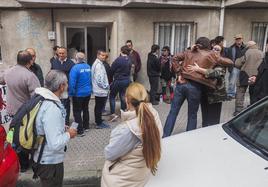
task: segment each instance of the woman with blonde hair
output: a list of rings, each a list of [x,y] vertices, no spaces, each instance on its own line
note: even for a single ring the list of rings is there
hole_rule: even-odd
[[[121,111],[121,119],[124,121],[112,131],[109,144],[104,149],[106,161],[103,170],[101,184],[102,187],[121,187],[125,186],[132,187],[141,187],[145,185],[150,177],[150,173],[155,174],[157,169],[157,165],[161,156],[161,149],[162,125],[158,113],[148,101],[148,95],[142,84],[137,83],[133,83],[127,88],[125,98],[126,98],[127,110],[126,112]]]

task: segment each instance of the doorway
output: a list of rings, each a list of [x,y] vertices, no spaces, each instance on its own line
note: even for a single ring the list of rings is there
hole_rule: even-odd
[[[76,58],[75,57],[75,53],[78,52],[84,52],[86,56],[87,60],[87,63],[91,64],[95,61],[97,54],[97,50],[100,49],[107,51],[108,42],[107,37],[107,27],[103,26],[96,27],[96,26],[92,27],[86,26],[66,26],[64,30],[65,34],[65,46],[67,47],[68,53],[68,57],[72,59]]]

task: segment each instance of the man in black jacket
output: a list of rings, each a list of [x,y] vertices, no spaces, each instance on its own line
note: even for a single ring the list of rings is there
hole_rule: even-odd
[[[69,81],[69,74],[71,69],[74,65],[74,63],[71,59],[67,58],[67,49],[63,47],[59,47],[57,51],[58,57],[56,60],[52,61],[51,66],[51,70],[58,70],[63,71],[66,75]],[[66,110],[66,125],[69,125],[70,111],[70,100],[68,94],[68,90],[66,90],[62,96],[61,101],[63,104]]]
[[[33,62],[32,67],[31,65],[30,69],[37,77],[40,83],[41,87],[45,86],[44,85],[44,79],[42,70],[40,66],[41,65],[36,64],[35,59],[36,61],[36,51],[32,48],[27,48],[26,51],[27,51],[31,54]]]
[[[160,73],[161,69],[159,57],[160,48],[159,46],[154,44],[151,48],[151,52],[148,54],[147,65],[147,74],[149,78],[150,86],[150,100],[153,105],[157,105],[159,104],[156,100],[156,95],[158,90],[160,79]]]
[[[262,63],[260,65],[258,69],[258,73],[257,76],[253,76],[249,78],[249,84],[254,86],[253,91],[252,98],[250,102],[252,102],[249,104],[253,104],[258,101],[267,96],[268,96],[268,84],[267,86],[268,78],[268,52],[265,53],[265,58],[264,58]]]

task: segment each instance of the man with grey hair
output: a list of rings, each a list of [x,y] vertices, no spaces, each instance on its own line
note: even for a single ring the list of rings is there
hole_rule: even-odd
[[[76,63],[72,68],[69,75],[69,96],[72,97],[73,107],[73,113],[75,122],[79,124],[78,127],[78,136],[82,137],[83,135],[84,137],[84,131],[88,131],[89,129],[89,113],[88,106],[91,96],[92,91],[91,72],[91,68],[86,62],[85,58],[85,54],[79,51],[76,55]],[[83,113],[83,117],[82,119],[82,114],[80,113]]]
[[[63,178],[64,172],[63,163],[65,152],[65,147],[71,138],[74,138],[77,133],[75,128],[69,128],[66,132],[65,127],[65,120],[66,112],[64,107],[60,100],[61,95],[63,94],[65,90],[68,86],[67,79],[66,75],[62,72],[58,70],[52,70],[45,76],[45,88],[39,88],[35,89],[35,93],[40,95],[45,98],[40,108],[36,117],[36,125],[37,135],[45,136],[45,143],[42,155],[39,164],[37,164],[39,155],[41,148],[40,144],[33,157],[34,163],[33,165],[36,169],[37,167],[36,174],[40,177],[42,186],[61,187],[63,182]]]
[[[233,114],[234,116],[241,112],[243,110],[244,106],[244,97],[247,90],[249,87],[250,102],[252,102],[252,99],[254,87],[255,86],[249,85],[248,81],[249,77],[256,76],[258,72],[258,68],[261,63],[262,63],[264,55],[262,51],[258,49],[257,45],[255,41],[250,41],[246,43],[247,50],[243,56],[235,60],[235,67],[239,69],[240,73],[238,78],[236,90],[237,90],[235,97],[235,110]]]

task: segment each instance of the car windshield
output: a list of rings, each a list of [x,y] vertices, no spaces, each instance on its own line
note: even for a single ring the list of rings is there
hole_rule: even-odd
[[[264,156],[268,157],[268,99],[266,99],[258,105],[248,110],[240,115],[236,118],[230,121],[227,125],[230,129],[235,134],[241,139],[249,145],[254,148],[259,152],[261,152]]]

